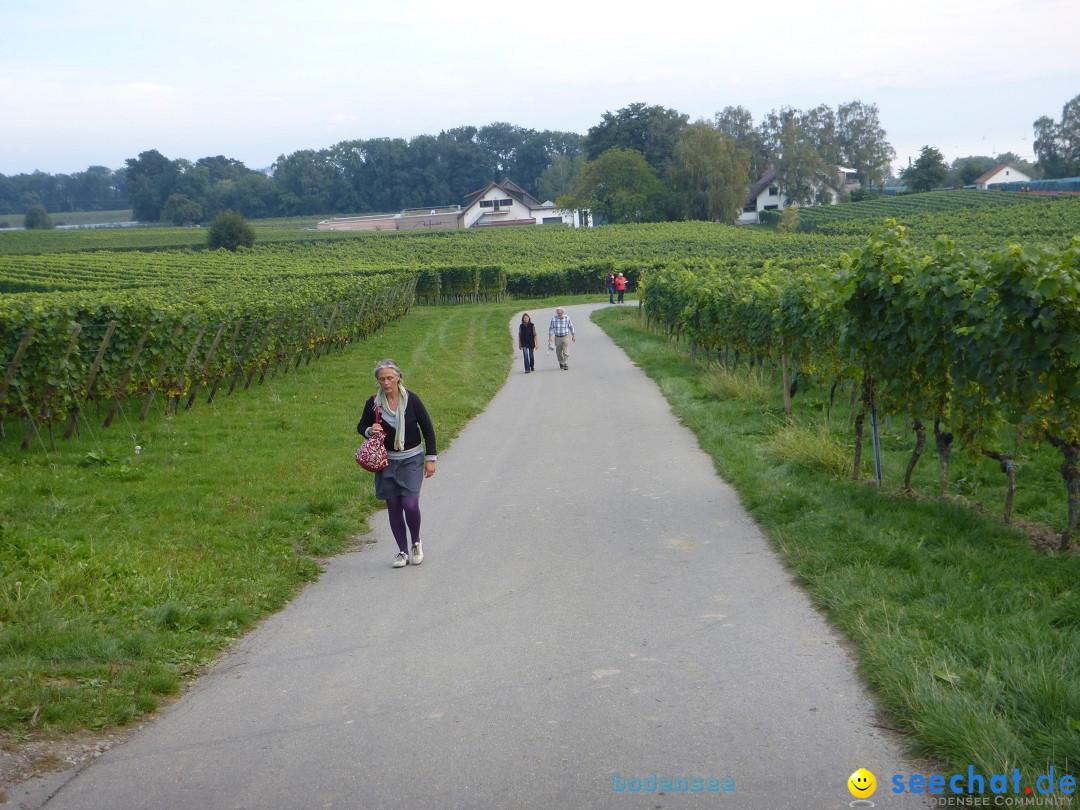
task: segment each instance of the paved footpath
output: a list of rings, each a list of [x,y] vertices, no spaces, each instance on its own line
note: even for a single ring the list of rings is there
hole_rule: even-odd
[[[378,545],[331,560],[321,579],[234,648],[211,673],[152,723],[61,786],[46,803],[47,810],[221,808],[733,808],[740,810],[843,808],[853,805],[845,780],[860,766],[874,772],[880,785],[872,800],[877,808],[923,807],[917,796],[891,794],[891,775],[919,772],[903,759],[857,678],[853,656],[810,604],[689,432],[674,419],[656,386],[589,320],[590,307],[569,308],[579,334],[566,372],[540,346],[536,374],[523,374],[519,354],[505,387],[440,457],[439,472],[423,487],[423,535],[427,558],[421,567],[390,568],[394,545],[383,513],[372,519]],[[543,334],[552,311],[536,311],[533,318]],[[424,382],[405,377],[423,397]]]

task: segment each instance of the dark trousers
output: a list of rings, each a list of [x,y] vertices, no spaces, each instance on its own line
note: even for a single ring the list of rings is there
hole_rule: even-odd
[[[615,303],[614,296],[614,290],[615,292],[614,286],[608,286],[609,298],[609,303]]]
[[[534,347],[527,346],[522,349],[524,357],[524,365],[525,371],[531,371],[535,369]]]

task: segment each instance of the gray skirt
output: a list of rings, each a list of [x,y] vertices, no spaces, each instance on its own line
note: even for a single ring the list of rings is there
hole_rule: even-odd
[[[387,468],[375,474],[375,495],[377,499],[385,501],[397,497],[419,497],[424,475],[424,455],[422,452],[403,459],[390,459]]]

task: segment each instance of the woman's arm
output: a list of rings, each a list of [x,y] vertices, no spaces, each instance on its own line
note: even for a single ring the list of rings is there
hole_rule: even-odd
[[[368,398],[365,403],[361,419],[357,426],[357,432],[364,436],[365,438],[369,437],[368,431],[375,422],[375,417],[374,398]]]
[[[428,460],[435,460],[437,456],[436,441],[436,437],[432,421],[425,407],[420,399],[410,392],[410,404],[415,403],[417,424],[423,437],[425,445],[425,458]]]

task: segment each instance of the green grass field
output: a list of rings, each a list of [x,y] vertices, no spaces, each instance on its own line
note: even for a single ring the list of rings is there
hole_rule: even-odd
[[[77,730],[129,722],[150,710],[265,615],[280,608],[319,572],[319,559],[364,542],[367,516],[376,508],[370,478],[351,458],[359,442],[355,430],[364,398],[376,390],[370,371],[381,357],[395,357],[434,415],[442,448],[485,405],[504,381],[512,357],[505,327],[513,305],[418,309],[365,341],[254,388],[167,418],[159,405],[144,424],[137,421],[137,403],[105,431],[94,418],[84,419],[80,435],[48,452],[46,438],[23,453],[11,428],[0,446],[0,648],[0,729],[17,736],[39,729]]]

